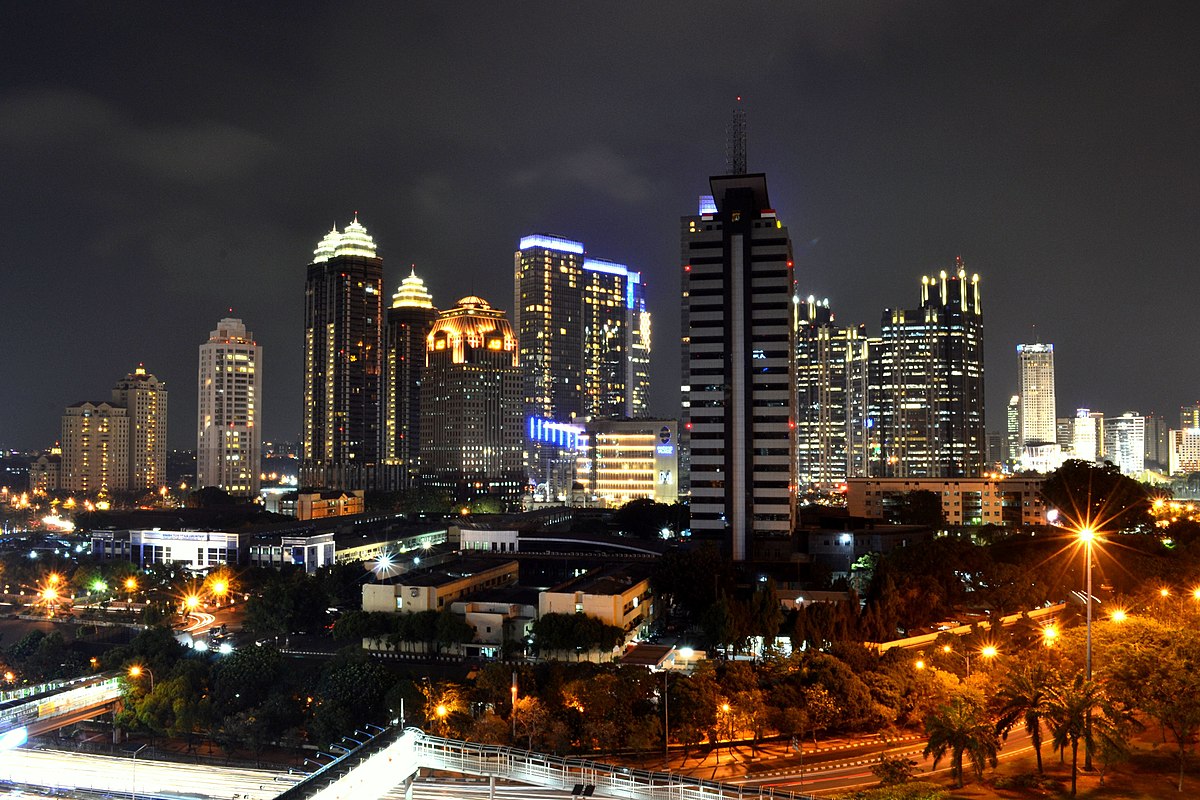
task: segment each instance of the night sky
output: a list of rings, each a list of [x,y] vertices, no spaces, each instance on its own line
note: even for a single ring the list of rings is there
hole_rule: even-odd
[[[678,416],[679,222],[724,166],[724,129],[735,95],[743,94],[749,119],[749,168],[767,173],[773,204],[793,235],[800,292],[829,298],[840,321],[878,329],[882,308],[917,305],[920,276],[952,265],[956,255],[982,277],[989,429],[1003,429],[1005,401],[1016,383],[1015,344],[1037,337],[1056,345],[1058,414],[1086,405],[1109,414],[1156,411],[1177,425],[1179,404],[1200,398],[1196,321],[1200,284],[1200,30],[1183,3],[853,3],[841,1],[767,4],[249,3],[6,3],[0,13],[0,447],[41,448],[57,440],[64,405],[102,397],[140,362],[169,384],[171,447],[195,448],[196,349],[231,306],[264,347],[264,437],[299,438],[304,268],[323,233],[359,214],[383,255],[388,297],[413,263],[442,308],[473,292],[511,311],[513,254],[520,235],[545,231],[583,240],[591,253],[643,270],[654,317],[654,414]]]

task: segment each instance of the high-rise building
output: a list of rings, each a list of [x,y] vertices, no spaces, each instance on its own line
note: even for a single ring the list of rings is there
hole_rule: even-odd
[[[130,489],[129,454],[129,413],[126,406],[106,401],[84,401],[67,407],[62,420],[62,456],[60,472],[60,487],[66,491],[93,492]]]
[[[1022,447],[1046,445],[1056,443],[1056,411],[1053,344],[1017,344],[1017,351],[1019,366],[1019,406],[1020,443]]]
[[[851,473],[852,452],[861,437],[855,437],[855,429],[865,415],[865,405],[856,410],[851,403],[864,401],[865,397],[852,388],[852,375],[863,371],[853,369],[853,362],[862,349],[860,345],[866,338],[865,326],[837,327],[827,299],[820,302],[810,295],[805,301],[795,298],[796,359],[795,374],[797,394],[795,426],[797,486],[801,489],[829,490],[844,482]]]
[[[307,269],[305,288],[305,330],[301,483],[306,486],[351,489],[376,488],[379,442],[383,268],[374,241],[356,217],[340,234],[336,227],[321,240]]]
[[[1056,418],[1056,436],[1055,443],[1061,453],[1066,454],[1071,453],[1074,442],[1074,417]]]
[[[873,364],[877,401],[873,401],[881,429],[878,461],[871,475],[901,477],[976,477],[982,473],[985,457],[983,330],[978,275],[968,275],[960,259],[955,273],[922,277],[921,307],[913,310],[884,310],[882,322],[882,342]]]
[[[879,337],[860,336],[848,342],[847,359],[847,477],[863,477],[869,475],[873,451],[879,446],[876,421],[872,415],[871,396],[871,354],[882,343]]]
[[[1102,412],[1094,412],[1086,408],[1077,409],[1074,421],[1072,445],[1070,449],[1071,457],[1093,462],[1098,462],[1104,457],[1104,417]]]
[[[577,418],[645,417],[651,324],[640,273],[614,261],[586,256],[583,243],[555,236],[536,234],[522,238],[514,258],[514,321],[519,343],[521,363],[527,374],[526,402],[529,415],[564,423]]]
[[[1185,430],[1200,428],[1200,402],[1197,403],[1181,406],[1180,413],[1180,428]]]
[[[455,308],[439,313],[427,338],[426,368],[421,384],[421,447],[420,466],[422,485],[451,491],[458,502],[466,502],[486,495],[514,502],[525,485],[522,468],[523,402],[522,375],[518,360],[516,336],[506,316],[479,297],[471,296],[461,298]]]
[[[1145,418],[1135,412],[1127,412],[1118,417],[1106,419],[1104,427],[1104,458],[1114,464],[1126,476],[1138,476],[1145,468]]]
[[[1145,435],[1144,439],[1145,453],[1145,469],[1163,473],[1169,473],[1169,429],[1168,424],[1163,416],[1151,412],[1144,415]]]
[[[1176,475],[1200,472],[1200,428],[1190,428],[1181,430],[1171,430],[1169,436],[1169,474]]]
[[[530,417],[563,424],[585,419],[645,417],[649,385],[650,323],[640,273],[613,261],[587,256],[583,243],[542,233],[523,237],[514,256],[514,326],[518,341],[520,363],[525,372],[525,413]],[[561,494],[573,480],[574,455],[542,442],[528,442],[527,466],[532,483],[545,486],[550,494]]]
[[[1015,394],[1010,396],[1006,409],[1006,437],[1007,453],[1006,468],[1010,471],[1015,471],[1019,463],[1021,451],[1020,432],[1020,396]]]
[[[384,345],[381,406],[383,414],[381,456],[385,467],[387,488],[408,488],[415,482],[418,472],[420,445],[421,406],[420,393],[426,358],[426,338],[438,313],[422,280],[416,276],[414,268],[393,295],[391,307],[387,309]]]
[[[156,490],[164,486],[166,481],[167,395],[166,385],[139,365],[134,372],[126,375],[112,390],[113,404],[123,406],[128,410],[129,427],[127,467],[129,471],[127,486],[131,490],[147,489]]]
[[[793,432],[795,341],[792,321],[793,263],[789,232],[770,205],[765,174],[720,175],[710,179],[712,196],[702,198],[698,215],[682,218],[682,423],[690,473],[691,523],[694,536],[723,537],[734,561],[754,557],[756,540],[790,536],[794,521],[795,463]]]
[[[233,496],[253,496],[259,494],[262,453],[260,416],[261,412],[261,369],[262,350],[240,318],[222,318],[199,349],[196,483],[198,487],[217,486]]]

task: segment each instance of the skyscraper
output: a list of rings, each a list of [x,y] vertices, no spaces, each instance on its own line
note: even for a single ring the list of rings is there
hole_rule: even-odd
[[[301,482],[305,486],[356,489],[375,488],[379,446],[382,307],[382,259],[378,257],[375,243],[356,217],[340,234],[335,228],[321,240],[307,269],[305,289],[305,366]]]
[[[427,338],[427,365],[421,384],[422,423],[420,468],[423,485],[449,490],[460,503],[488,495],[515,502],[523,486],[522,461],[523,407],[522,376],[518,361],[516,337],[505,315],[479,297],[471,296],[461,298],[455,308],[439,313]]]
[[[94,492],[129,489],[129,412],[123,405],[102,401],[84,401],[67,407],[62,420],[62,454],[60,478],[60,487],[67,491]]]
[[[259,492],[261,467],[261,349],[240,318],[222,318],[199,349],[197,449],[197,487],[216,486],[234,496],[255,496]]]
[[[1081,408],[1076,411],[1073,432],[1073,441],[1071,449],[1072,457],[1087,461],[1098,462],[1104,457],[1104,417],[1102,412],[1094,412],[1086,408]]]
[[[1014,471],[1019,463],[1021,451],[1020,432],[1020,395],[1011,395],[1006,407],[1006,440],[1007,450],[1006,469]]]
[[[521,363],[527,374],[526,398],[527,414],[566,423],[576,418],[645,417],[650,339],[650,322],[640,273],[614,261],[587,256],[583,243],[542,233],[521,238],[514,260],[514,325],[519,343]]]
[[[134,372],[126,375],[112,390],[113,404],[125,407],[128,411],[129,426],[127,467],[129,472],[126,484],[132,490],[147,489],[156,490],[166,484],[167,393],[166,385],[139,365]]]
[[[1180,411],[1180,428],[1185,430],[1200,429],[1200,401],[1194,404],[1182,405]]]
[[[790,235],[770,205],[765,174],[718,175],[710,179],[712,196],[703,198],[697,215],[682,218],[682,434],[686,441],[690,479],[692,531],[697,536],[723,537],[733,560],[753,558],[756,540],[789,536],[793,527],[795,482],[794,417],[795,336],[792,321],[793,265]],[[744,164],[744,150],[732,163]]]
[[[645,417],[649,382],[650,323],[640,273],[613,261],[587,256],[583,243],[542,233],[521,238],[514,260],[514,327],[518,342],[520,363],[525,372],[525,412],[529,417],[567,424],[577,419]],[[551,494],[561,494],[571,481],[575,456],[547,443],[529,442],[528,466],[532,482],[546,485]]]
[[[386,467],[388,488],[408,488],[416,479],[421,441],[420,437],[421,409],[420,393],[426,358],[426,338],[438,314],[423,281],[415,275],[415,267],[393,295],[391,307],[387,310],[384,343],[382,387],[382,458]]]
[[[1104,426],[1104,458],[1114,464],[1125,475],[1133,477],[1138,476],[1145,470],[1145,418],[1135,412],[1126,412],[1120,416],[1106,419]]]
[[[1153,412],[1144,415],[1144,429],[1145,465],[1146,469],[1168,474],[1170,469],[1169,440],[1169,429],[1165,418]]]
[[[1017,344],[1019,368],[1020,401],[1019,420],[1020,430],[1019,437],[1022,448],[1056,443],[1056,411],[1053,344]]]
[[[882,343],[872,362],[877,396],[875,416],[881,428],[879,461],[872,470],[872,475],[902,477],[975,477],[981,475],[985,458],[983,331],[978,275],[968,275],[960,259],[953,274],[922,277],[921,307],[913,310],[884,310],[882,322]]]
[[[797,486],[802,490],[809,488],[828,490],[843,482],[851,472],[851,460],[857,439],[854,435],[855,421],[865,417],[865,408],[856,414],[853,404],[863,396],[852,389],[852,376],[862,370],[854,370],[852,364],[866,335],[865,326],[841,327],[836,325],[827,300],[820,302],[810,295],[805,301],[795,298],[796,357],[795,372],[797,396],[795,425]]]

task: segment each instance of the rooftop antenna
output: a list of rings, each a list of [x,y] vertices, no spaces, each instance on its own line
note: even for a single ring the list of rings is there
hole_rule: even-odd
[[[733,175],[742,175],[747,173],[747,127],[745,110],[742,104],[742,97],[738,95],[727,130],[726,153],[726,173]]]

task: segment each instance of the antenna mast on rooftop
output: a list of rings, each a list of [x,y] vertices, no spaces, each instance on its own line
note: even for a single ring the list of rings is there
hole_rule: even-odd
[[[742,104],[742,98],[739,94],[736,99],[737,103],[733,110],[731,119],[727,129],[726,154],[726,168],[727,174],[740,175],[747,173],[747,127],[745,110]]]

